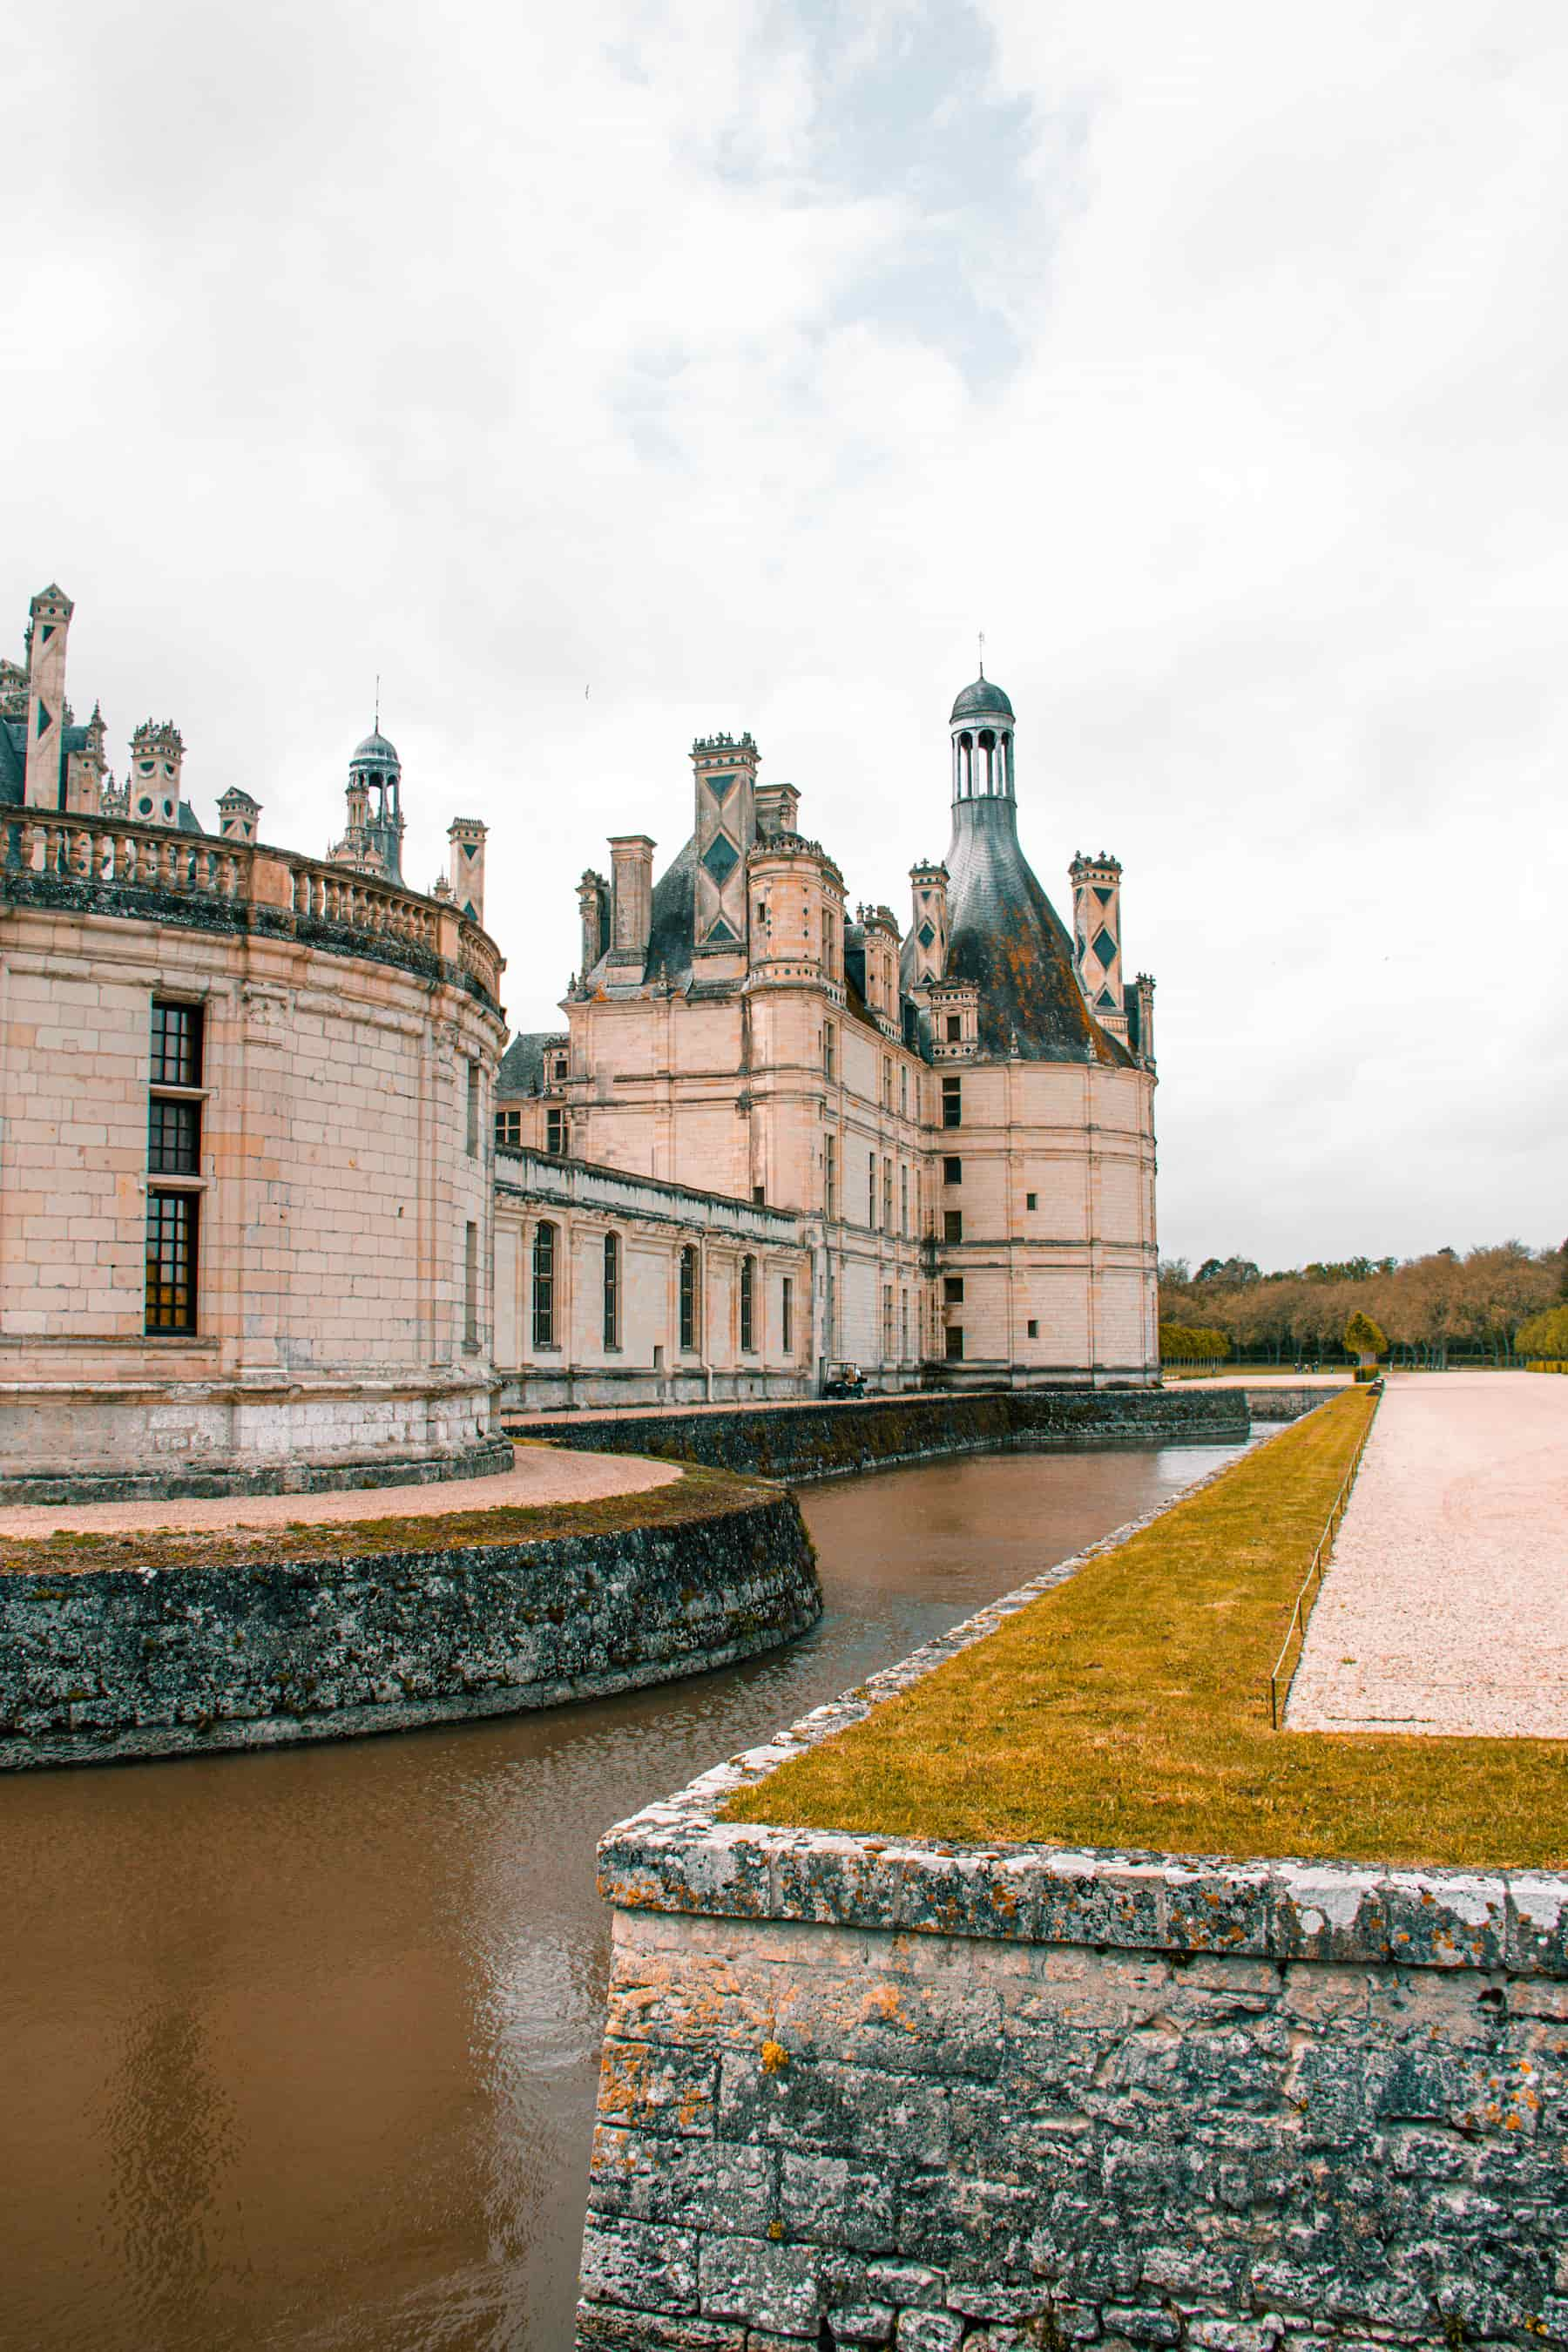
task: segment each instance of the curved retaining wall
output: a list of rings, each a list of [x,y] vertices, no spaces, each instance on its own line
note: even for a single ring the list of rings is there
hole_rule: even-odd
[[[114,1569],[59,1574],[0,1574],[0,1769],[154,1757],[337,1738],[554,1705],[706,1671],[788,1641],[815,1622],[823,1606],[812,1545],[793,1497],[753,1494],[740,1504],[658,1526],[539,1542],[247,1566]]]
[[[1247,1391],[1240,1389],[1201,1391],[1037,1390],[952,1396],[912,1397],[567,1420],[508,1420],[508,1433],[575,1449],[636,1453],[780,1478],[841,1475],[936,1455],[1044,1441],[1102,1444],[1220,1444],[1245,1442],[1250,1423]]]

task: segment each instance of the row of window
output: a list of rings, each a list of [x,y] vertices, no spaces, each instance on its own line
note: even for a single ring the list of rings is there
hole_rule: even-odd
[[[204,1014],[200,1005],[154,1000],[152,1008],[148,1127],[148,1183],[145,1251],[144,1330],[150,1334],[192,1334],[197,1329],[202,1199],[201,1176],[202,1122],[206,1094],[203,1082]],[[479,1225],[468,1221],[464,1231],[463,1347],[469,1353],[479,1349],[480,1318]],[[467,1144],[470,1155],[478,1153],[481,1129],[482,1072],[477,1061],[468,1063]]]
[[[191,1333],[196,1328],[200,1242],[200,1160],[203,1109],[203,1012],[197,1005],[155,1001],[152,1008],[148,1132],[148,1178],[163,1178],[163,1183],[149,1182],[146,1220],[144,1328],[148,1333]],[[189,1180],[171,1186],[169,1178]]]
[[[495,1144],[498,1150],[519,1150],[522,1148],[522,1112],[519,1108],[498,1109],[494,1121]],[[551,1156],[566,1157],[569,1150],[569,1118],[564,1107],[552,1107],[546,1109],[545,1151]]]
[[[558,1266],[561,1244],[558,1225],[546,1219],[535,1227],[531,1257],[531,1323],[534,1349],[552,1349],[558,1347]],[[623,1254],[621,1236],[614,1232],[605,1234],[602,1246],[601,1339],[605,1350],[617,1350],[622,1347]],[[698,1353],[700,1342],[700,1259],[696,1246],[689,1244],[680,1249],[678,1286],[679,1349],[683,1354]],[[743,1353],[758,1352],[758,1277],[756,1259],[749,1254],[741,1259],[739,1281],[740,1347]],[[794,1280],[788,1276],[782,1278],[780,1342],[786,1358],[794,1349]]]

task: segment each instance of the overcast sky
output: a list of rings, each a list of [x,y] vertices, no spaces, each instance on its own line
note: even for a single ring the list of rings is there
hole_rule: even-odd
[[[30,593],[54,577],[77,599],[68,686],[79,716],[101,695],[117,772],[139,719],[174,716],[199,814],[233,783],[261,800],[265,837],[319,853],[340,826],[347,756],[381,706],[404,762],[411,880],[428,887],[454,813],[490,824],[489,903],[514,1027],[550,1026],[577,950],[574,882],[614,831],[651,832],[660,868],[689,832],[691,736],[748,727],[860,897],[907,909],[909,864],[947,844],[947,708],[973,671],[976,632],[1016,704],[1022,836],[1058,908],[1077,846],[1123,859],[1127,969],[1156,975],[1163,1248],[1285,1263],[1568,1231],[1568,14],[1560,2],[953,1],[580,0],[563,10],[279,0],[264,9],[76,0],[8,32],[0,173],[10,235],[0,348],[0,648],[17,653]]]

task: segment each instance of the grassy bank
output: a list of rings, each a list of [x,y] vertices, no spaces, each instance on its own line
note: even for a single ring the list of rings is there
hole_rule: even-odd
[[[380,1553],[416,1554],[496,1544],[515,1544],[662,1527],[734,1511],[777,1493],[775,1488],[720,1471],[691,1466],[675,1480],[658,1487],[577,1502],[345,1521],[301,1522],[226,1531],[163,1529],[126,1534],[58,1532],[29,1541],[0,1537],[0,1574],[50,1573],[144,1567],[222,1567],[353,1559]]]
[[[1568,1742],[1271,1732],[1267,1683],[1310,1559],[1373,1402],[1352,1391],[1236,1465],[1220,1478],[846,1732],[819,1745],[731,1801],[727,1818],[976,1843],[1026,1842],[1247,1856],[1333,1857],[1393,1863],[1561,1867],[1568,1863]]]

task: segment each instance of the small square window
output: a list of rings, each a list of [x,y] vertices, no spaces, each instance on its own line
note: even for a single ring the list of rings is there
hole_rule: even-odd
[[[199,1087],[202,1083],[202,1007],[193,1005],[154,1002],[152,1007],[151,1084],[154,1087]]]
[[[1032,1191],[1026,1194],[1026,1211],[1032,1213],[1037,1210],[1037,1194]]]
[[[150,1102],[148,1161],[150,1173],[196,1174],[200,1172],[200,1103],[153,1097]]]
[[[963,1181],[963,1162],[960,1157],[945,1156],[943,1161],[943,1181],[945,1184],[957,1185]]]
[[[1027,1336],[1031,1339],[1038,1339],[1038,1319],[1031,1318],[1027,1321]]]
[[[949,1306],[963,1304],[964,1286],[963,1277],[949,1276],[944,1278],[943,1287],[944,1304]]]

